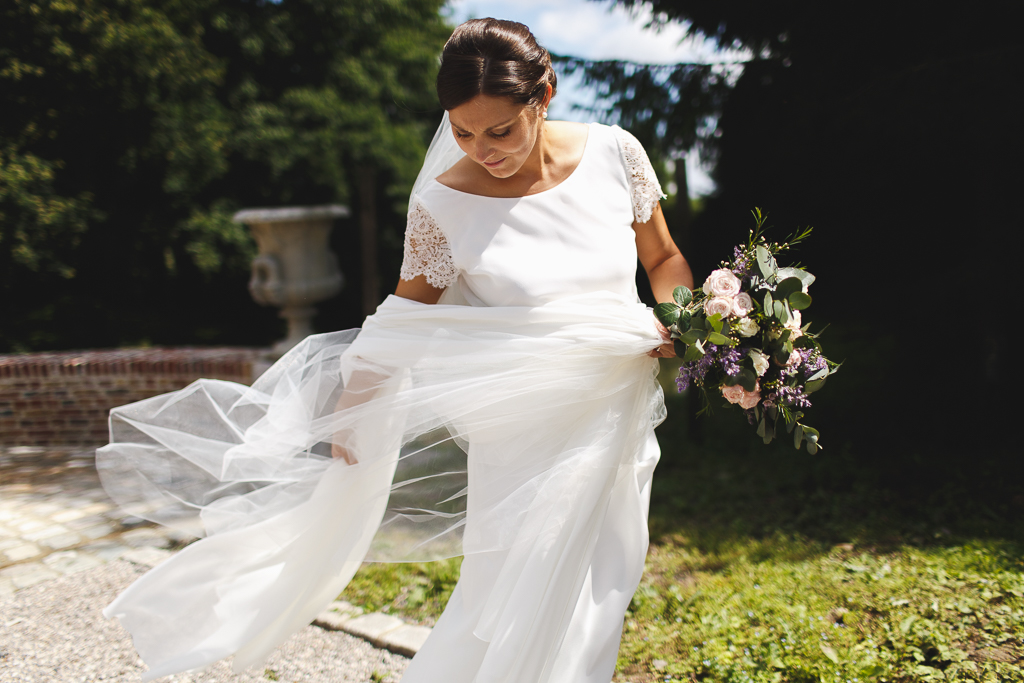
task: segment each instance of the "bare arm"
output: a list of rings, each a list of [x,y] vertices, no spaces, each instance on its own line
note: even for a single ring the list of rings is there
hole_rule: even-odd
[[[636,242],[639,259],[647,274],[656,299],[659,303],[672,301],[672,291],[681,284],[693,290],[694,283],[691,270],[685,258],[675,244],[668,230],[664,215],[659,204],[655,207],[650,220],[645,223],[634,222],[633,227],[636,234]],[[651,356],[668,358],[676,356],[672,342],[668,342],[651,352]],[[667,339],[667,331],[662,328],[663,336]]]
[[[395,295],[404,298],[428,304],[436,304],[444,290],[434,287],[428,283],[425,275],[420,275],[410,280],[406,280],[400,279],[396,288]]]
[[[378,385],[385,379],[384,375],[364,370],[360,370],[353,373],[351,378],[338,400],[335,408],[337,412],[360,405],[370,399]],[[434,287],[428,283],[425,276],[421,275],[411,280],[400,279],[394,295],[427,304],[433,304],[437,302],[444,290]],[[332,454],[334,458],[340,458],[349,464],[356,464],[357,460],[346,446],[347,441],[352,435],[350,429],[343,429],[335,433],[332,445]]]

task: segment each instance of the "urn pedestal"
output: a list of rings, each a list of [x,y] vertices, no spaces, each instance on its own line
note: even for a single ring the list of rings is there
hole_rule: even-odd
[[[329,249],[329,237],[334,219],[350,215],[348,208],[339,205],[263,209],[246,209],[235,214],[232,220],[249,226],[258,247],[259,255],[253,260],[249,291],[258,304],[281,308],[280,316],[288,321],[287,337],[273,345],[272,356],[278,358],[313,332],[311,322],[316,310],[313,304],[331,297],[339,292],[343,284],[343,277],[334,254]]]

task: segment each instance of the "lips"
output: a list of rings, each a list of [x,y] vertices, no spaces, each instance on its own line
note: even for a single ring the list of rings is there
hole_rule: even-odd
[[[490,168],[494,168],[498,166],[505,161],[506,157],[493,162],[482,162],[486,167]]]

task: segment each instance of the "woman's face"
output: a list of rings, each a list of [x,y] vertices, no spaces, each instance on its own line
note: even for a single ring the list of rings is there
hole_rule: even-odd
[[[479,95],[471,100],[448,111],[453,133],[460,148],[475,162],[481,165],[495,178],[508,178],[520,170],[537,143],[542,120],[537,109],[527,105],[517,104],[506,98]]]

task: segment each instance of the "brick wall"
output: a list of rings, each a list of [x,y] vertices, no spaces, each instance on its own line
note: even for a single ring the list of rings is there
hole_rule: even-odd
[[[98,446],[108,441],[107,417],[111,408],[181,388],[202,377],[226,380],[249,384],[261,350],[245,348],[147,348],[34,354],[0,355],[0,446]]]

